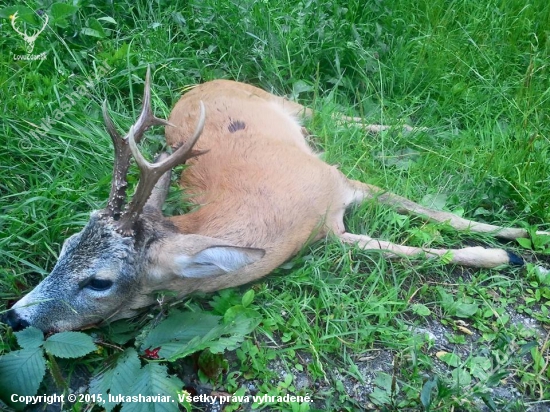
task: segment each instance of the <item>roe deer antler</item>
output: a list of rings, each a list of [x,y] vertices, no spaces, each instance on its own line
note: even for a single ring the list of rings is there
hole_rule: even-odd
[[[140,178],[135,192],[130,202],[127,206],[118,224],[120,232],[126,234],[131,232],[132,227],[142,210],[152,192],[155,185],[162,175],[173,167],[186,161],[191,158],[205,153],[205,151],[197,151],[193,150],[194,146],[201,134],[204,127],[205,119],[205,109],[204,104],[200,101],[200,116],[193,136],[187,140],[185,144],[181,146],[173,153],[169,157],[158,163],[151,163],[146,160],[138,149],[134,133],[134,126],[131,127],[128,136],[128,143],[133,156],[140,170]]]
[[[148,67],[145,81],[143,103],[143,108],[137,121],[130,129],[127,135],[123,137],[117,131],[108,113],[106,100],[103,105],[103,115],[107,130],[113,142],[115,150],[115,156],[110,194],[105,213],[117,222],[117,230],[125,235],[131,233],[133,225],[141,212],[157,181],[169,169],[184,162],[190,158],[203,153],[191,150],[202,132],[205,120],[205,106],[200,102],[200,117],[194,135],[183,145],[170,156],[158,164],[151,164],[145,160],[137,147],[147,129],[154,125],[173,126],[169,121],[154,116],[151,106],[150,77],[150,68]],[[131,201],[123,212],[122,208],[126,199],[127,175],[132,154],[135,159],[141,172],[140,179],[135,193]]]

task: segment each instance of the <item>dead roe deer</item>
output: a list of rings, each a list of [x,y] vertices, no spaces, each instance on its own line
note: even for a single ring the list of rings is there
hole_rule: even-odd
[[[445,255],[453,264],[489,268],[511,263],[523,263],[520,258],[501,249],[470,247],[459,249],[439,249],[410,247],[372,238],[367,234],[353,234],[346,231],[343,220],[346,209],[367,199],[375,199],[391,206],[401,213],[419,215],[431,221],[447,223],[458,230],[488,233],[507,239],[527,236],[527,230],[506,228],[469,221],[450,213],[431,210],[404,198],[367,184],[349,179],[335,167],[321,161],[306,142],[298,117],[311,115],[311,110],[252,86],[227,80],[216,80],[195,87],[179,100],[167,121],[154,117],[150,103],[150,75],[148,70],[141,115],[124,138],[117,132],[104,107],[104,120],[115,147],[115,161],[110,196],[105,209],[93,212],[85,228],[65,241],[57,262],[50,275],[8,311],[6,320],[15,330],[31,325],[46,331],[58,331],[82,328],[135,315],[139,310],[156,302],[157,291],[172,290],[180,297],[196,291],[209,292],[250,282],[266,275],[296,254],[307,243],[331,235],[360,248],[384,250],[388,256],[406,256],[421,255],[428,258]],[[170,181],[170,168],[187,160],[189,166],[182,172],[181,185],[198,208],[184,215],[165,218],[161,212]],[[146,161],[136,146],[151,125],[165,125],[166,141],[175,150],[171,156],[163,155],[153,164]],[[125,206],[128,169],[132,155],[140,168],[140,179],[132,200]],[[371,131],[379,131],[386,126],[372,125],[365,127]]]

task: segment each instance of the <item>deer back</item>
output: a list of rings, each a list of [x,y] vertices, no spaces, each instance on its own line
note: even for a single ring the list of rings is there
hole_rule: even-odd
[[[181,177],[181,186],[199,208],[191,212],[171,219],[182,233],[193,233],[221,239],[235,245],[260,248],[267,251],[263,259],[230,278],[211,279],[212,283],[200,288],[204,290],[214,290],[251,281],[268,273],[297,253],[306,243],[323,237],[331,229],[344,230],[341,222],[345,207],[352,201],[353,193],[344,177],[336,168],[321,161],[307,144],[298,118],[304,107],[249,85],[225,80],[216,80],[195,87],[181,98],[174,108],[169,119],[176,127],[166,129],[166,140],[173,148],[183,144],[196,123],[198,100],[202,101],[208,113],[202,135],[196,147],[207,152],[190,160]]]

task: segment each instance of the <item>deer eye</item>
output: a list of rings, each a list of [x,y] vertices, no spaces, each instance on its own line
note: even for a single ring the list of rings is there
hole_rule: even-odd
[[[92,278],[86,285],[85,287],[96,291],[104,291],[110,288],[113,284],[112,280],[102,279]]]

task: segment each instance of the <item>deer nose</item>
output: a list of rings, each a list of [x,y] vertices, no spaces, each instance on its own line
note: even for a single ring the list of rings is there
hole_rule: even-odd
[[[29,326],[29,322],[24,319],[23,319],[13,310],[8,310],[6,316],[5,314],[2,320],[2,321],[7,324],[11,327],[13,331],[19,331]]]

